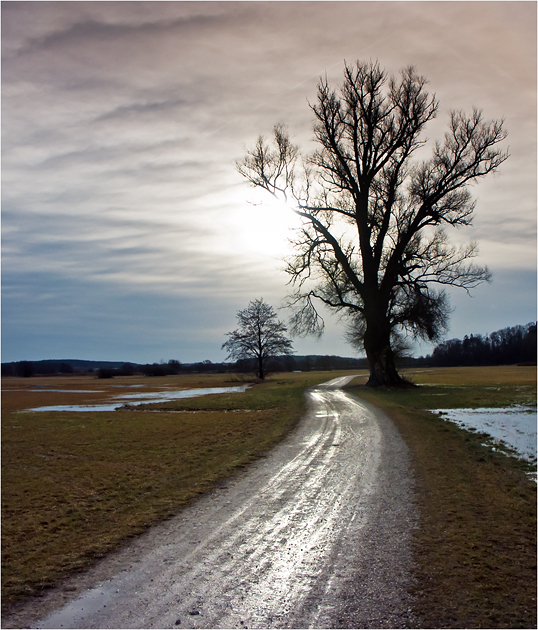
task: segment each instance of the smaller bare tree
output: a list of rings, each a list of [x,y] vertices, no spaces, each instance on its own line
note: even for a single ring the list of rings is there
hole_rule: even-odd
[[[275,310],[261,298],[250,302],[247,308],[238,311],[237,316],[239,328],[231,332],[227,333],[228,339],[221,347],[228,351],[227,359],[241,360],[246,359],[255,359],[257,363],[257,375],[260,379],[264,379],[267,373],[267,360],[272,357],[292,354],[292,342],[284,335],[287,331],[286,326],[278,320]]]

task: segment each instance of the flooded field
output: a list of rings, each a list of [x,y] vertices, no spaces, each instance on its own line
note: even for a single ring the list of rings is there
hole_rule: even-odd
[[[431,411],[440,415],[447,420],[451,421],[466,429],[486,433],[491,436],[496,443],[503,444],[515,450],[518,455],[528,461],[536,461],[537,451],[537,408],[517,406],[519,407],[464,409],[436,409]]]
[[[239,386],[205,388],[182,390],[168,390],[118,395],[109,403],[89,405],[85,404],[77,405],[57,405],[36,407],[28,409],[28,411],[39,412],[59,411],[64,412],[101,412],[114,411],[126,407],[139,406],[152,403],[163,403],[175,400],[197,397],[204,395],[243,392],[247,389],[248,385],[243,385]],[[40,390],[43,391],[76,393],[88,393],[88,390]]]

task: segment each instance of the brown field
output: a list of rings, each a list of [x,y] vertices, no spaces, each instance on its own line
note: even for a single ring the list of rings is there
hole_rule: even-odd
[[[2,379],[2,412],[22,411],[34,407],[50,405],[91,404],[106,403],[115,396],[133,391],[140,392],[149,392],[164,388],[192,389],[199,387],[222,387],[240,385],[240,379],[234,375],[219,374],[209,375],[190,374],[186,375],[149,378],[141,376],[117,377],[110,379],[99,379],[92,375],[69,375],[37,376],[29,378],[8,377]],[[76,390],[91,390],[91,393],[77,393]],[[53,390],[65,390],[61,392],[43,391],[48,389]],[[135,389],[129,389],[134,385],[140,385]]]

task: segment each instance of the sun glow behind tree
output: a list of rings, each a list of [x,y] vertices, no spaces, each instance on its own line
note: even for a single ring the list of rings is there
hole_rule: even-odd
[[[296,229],[300,228],[302,222],[299,216],[295,213],[292,205],[284,200],[268,195],[251,194],[247,196],[245,201],[234,212],[234,222],[237,226],[237,243],[241,250],[279,259],[290,255],[293,251],[289,241]]]

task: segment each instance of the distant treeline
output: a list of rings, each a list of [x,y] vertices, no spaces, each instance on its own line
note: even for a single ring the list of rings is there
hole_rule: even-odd
[[[536,365],[537,357],[537,328],[536,323],[530,323],[524,326],[520,325],[503,329],[484,336],[480,335],[465,336],[463,340],[454,339],[443,342],[434,349],[432,355],[427,358],[428,364],[435,367],[466,366],[495,365],[521,364],[523,363]]]
[[[243,360],[231,363],[214,363],[208,360],[195,363],[182,363],[178,360],[149,364],[71,360],[51,361],[23,361],[8,363],[2,363],[2,376],[13,376],[28,377],[36,375],[43,375],[85,373],[95,374],[98,378],[111,378],[115,376],[130,376],[136,374],[141,374],[147,376],[162,376],[193,373],[247,373],[254,372],[256,368],[255,360]],[[307,355],[309,356],[284,356],[271,359],[268,366],[270,372],[284,372],[322,370],[363,369],[367,367],[367,359],[351,358],[334,356]]]
[[[397,361],[398,367],[429,366],[436,367],[513,364],[536,364],[537,356],[537,331],[536,322],[500,330],[484,336],[480,335],[465,336],[463,340],[457,339],[448,340],[438,345],[429,356],[417,358],[403,357]],[[243,360],[232,363],[214,363],[208,360],[195,363],[182,363],[178,360],[149,364],[141,364],[103,361],[65,360],[46,360],[44,361],[23,361],[1,364],[1,376],[12,376],[29,377],[35,375],[43,375],[85,373],[95,374],[98,378],[108,378],[138,374],[149,376],[161,376],[194,373],[247,373],[256,372],[255,360]],[[269,372],[324,371],[350,369],[368,369],[367,359],[320,355],[307,355],[305,356],[284,356],[272,358],[268,365]]]
[[[1,376],[12,376],[29,377],[38,374],[42,375],[57,374],[71,374],[75,372],[74,368],[67,362],[57,362],[41,361],[37,362],[25,361],[18,361],[20,362],[4,363],[1,364]]]

